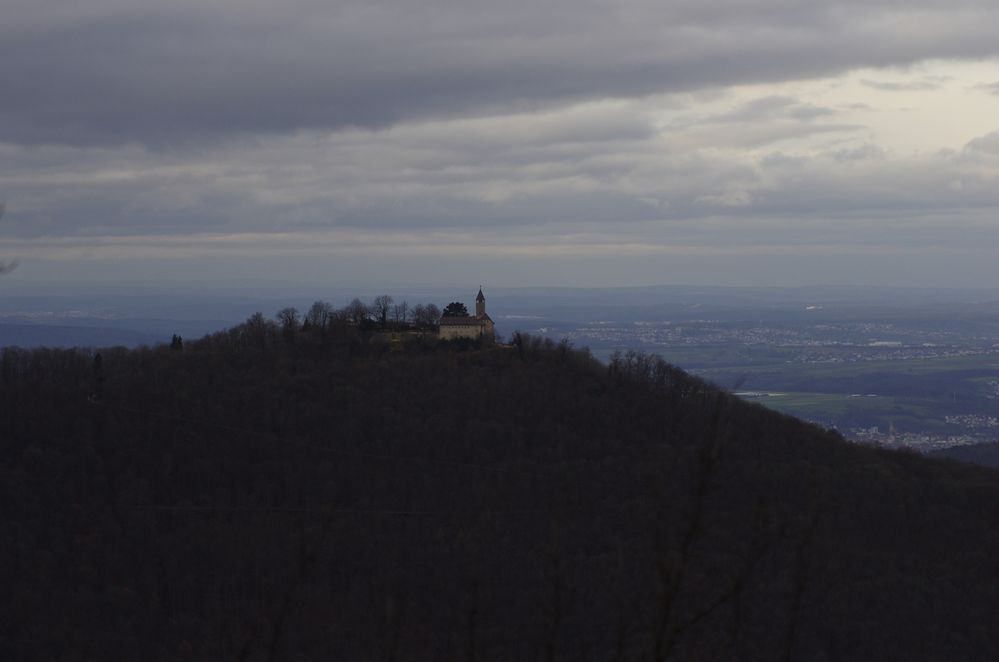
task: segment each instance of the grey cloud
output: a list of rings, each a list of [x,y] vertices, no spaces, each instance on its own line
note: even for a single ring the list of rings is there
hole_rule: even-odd
[[[777,174],[768,179],[767,186],[753,191],[755,203],[750,211],[756,215],[781,215],[806,221],[811,217],[851,217],[868,219],[872,228],[888,232],[885,220],[901,224],[914,217],[935,213],[944,216],[974,209],[989,213],[999,206],[999,194],[991,177],[974,163],[967,163],[958,155],[941,152],[934,156],[895,160],[888,164],[877,146],[863,145],[856,150],[871,157],[842,159],[842,149],[801,161],[773,164]],[[999,163],[993,154],[992,165]],[[829,160],[840,167],[830,167]],[[947,232],[945,223],[940,229]]]
[[[756,122],[773,119],[791,119],[799,121],[807,121],[835,114],[835,110],[801,102],[795,98],[784,96],[767,96],[747,103],[732,112],[717,115],[706,118],[704,122],[730,123],[741,122]]]
[[[830,155],[835,161],[842,162],[859,161],[884,158],[885,154],[885,150],[877,145],[866,143],[865,144],[855,147],[833,151]]]
[[[717,149],[709,142],[696,149],[677,147],[668,132],[653,140],[605,142],[596,150],[567,149],[556,131],[548,142],[510,146],[500,159],[487,156],[500,139],[497,132],[508,119],[498,118],[459,130],[469,147],[439,144],[439,132],[446,123],[375,134],[338,135],[322,141],[306,136],[271,140],[260,147],[243,147],[182,159],[168,152],[150,152],[130,170],[120,167],[114,150],[96,151],[61,149],[64,171],[49,176],[50,166],[42,162],[17,177],[0,165],[0,185],[11,192],[11,214],[4,231],[10,237],[180,236],[195,244],[200,233],[253,235],[348,228],[372,232],[387,231],[512,232],[519,236],[536,228],[623,230],[649,224],[718,218],[784,218],[790,226],[829,216],[902,218],[928,212],[999,208],[999,191],[987,174],[999,165],[998,133],[972,140],[963,151],[908,158],[889,157],[878,145],[860,142],[819,153],[770,152],[758,158]]]
[[[831,115],[836,112],[831,109],[808,104],[801,104],[788,111],[788,117],[802,121],[809,121],[817,118]]]
[[[729,149],[755,149],[769,146],[780,142],[825,134],[850,133],[862,128],[860,125],[841,123],[807,123],[780,121],[779,122],[752,124],[729,124],[703,128],[690,132],[691,137],[695,137],[700,143],[706,146],[712,145]]]
[[[982,84],[975,86],[975,89],[981,91],[994,95],[999,95],[999,81],[987,84]]]
[[[779,151],[770,153],[760,159],[759,164],[763,169],[800,173],[815,167],[816,161],[828,160],[834,163],[848,165],[855,162],[862,162],[874,160],[883,160],[886,156],[886,151],[880,146],[869,143],[864,143],[859,145],[838,149],[829,150],[821,154],[808,156],[800,155],[789,155]]]
[[[282,233],[328,232],[369,237],[437,233],[483,242],[483,248],[528,237],[591,232],[633,237],[635,244],[685,237],[691,242],[763,244],[864,238],[874,244],[888,242],[905,220],[931,213],[958,216],[973,209],[986,216],[999,207],[999,190],[987,176],[999,166],[994,134],[971,141],[962,151],[919,157],[885,153],[869,132],[836,120],[846,105],[814,106],[790,94],[763,96],[720,113],[743,96],[698,102],[711,95],[663,95],[640,99],[603,99],[552,111],[544,97],[522,114],[466,116],[399,124],[376,131],[358,129],[282,132],[279,121],[252,140],[152,150],[137,144],[76,146],[0,144],[0,190],[11,204],[3,235],[29,242],[61,237],[70,243],[129,237],[139,244],[165,237],[181,246],[197,246],[202,234],[248,237],[263,244]],[[840,229],[838,222],[864,227],[863,233]],[[444,113],[462,115],[468,109],[456,103]],[[222,129],[204,135],[206,142],[225,134]],[[416,105],[424,102],[420,92],[409,90]]]
[[[984,136],[976,138],[968,142],[964,149],[967,152],[999,156],[999,130]]]
[[[938,89],[942,86],[942,82],[927,80],[902,82],[878,81],[866,79],[860,81],[864,86],[883,91],[925,91]]]
[[[227,138],[310,129],[383,128],[403,121],[542,109],[585,100],[631,97],[737,83],[773,81],[841,71],[849,67],[901,64],[929,57],[985,56],[999,53],[993,31],[998,11],[988,3],[929,0],[908,4],[849,1],[830,6],[786,0],[656,2],[633,0],[608,5],[594,1],[549,3],[424,0],[417,2],[322,2],[294,0],[278,5],[262,2],[176,2],[149,6],[120,0],[15,2],[0,28],[0,140],[12,143],[88,145],[137,142],[156,147],[193,146]],[[901,16],[911,28],[902,39],[895,24]],[[823,110],[800,108],[798,120]]]
[[[760,166],[766,169],[784,169],[802,167],[808,163],[808,158],[801,156],[796,156],[790,155],[780,152],[773,152],[760,159]]]

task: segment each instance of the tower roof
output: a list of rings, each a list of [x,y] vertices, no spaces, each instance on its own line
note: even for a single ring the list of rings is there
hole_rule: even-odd
[[[476,302],[484,302],[485,300],[482,290],[480,285],[480,288],[478,294],[476,298]]]

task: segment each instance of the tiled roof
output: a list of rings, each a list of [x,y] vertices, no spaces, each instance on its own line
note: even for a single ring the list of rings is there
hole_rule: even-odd
[[[474,316],[445,316],[440,318],[440,325],[445,326],[481,326],[492,321],[487,314],[480,317]]]
[[[485,323],[485,321],[476,317],[470,316],[445,316],[440,319],[440,324],[443,326],[479,326]]]

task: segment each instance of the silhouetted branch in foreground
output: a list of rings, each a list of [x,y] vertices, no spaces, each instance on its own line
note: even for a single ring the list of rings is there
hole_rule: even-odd
[[[801,612],[809,578],[809,571],[812,561],[815,534],[819,524],[818,499],[813,493],[812,498],[813,502],[807,526],[801,536],[794,550],[793,585],[792,599],[789,611],[790,617],[787,631],[785,636],[783,660],[788,661],[793,659],[793,652],[800,625]]]
[[[722,411],[727,404],[721,395],[716,394],[710,406],[709,428],[704,443],[696,449],[697,464],[690,516],[678,549],[660,555],[658,570],[660,582],[658,618],[654,629],[654,659],[658,662],[670,659],[682,635],[716,612],[722,606],[739,600],[747,583],[770,546],[768,513],[765,504],[758,504],[753,523],[753,539],[742,566],[728,584],[705,604],[685,615],[677,611],[677,605],[686,589],[686,581],[695,557],[695,548],[705,533],[706,499],[709,481],[716,471],[724,435],[723,428],[727,422]],[[733,631],[737,633],[739,625],[737,620]]]

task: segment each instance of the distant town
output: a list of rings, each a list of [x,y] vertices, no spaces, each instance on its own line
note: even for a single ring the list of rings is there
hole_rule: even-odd
[[[550,337],[563,337],[575,345],[589,347],[598,357],[607,358],[615,352],[640,351],[656,353],[675,364],[751,400],[839,431],[856,442],[888,447],[906,447],[923,452],[999,440],[999,317],[991,308],[956,311],[921,305],[904,309],[887,306],[798,306],[773,308],[717,307],[707,315],[701,305],[674,311],[665,319],[597,319],[572,323],[549,322],[533,331]]]

